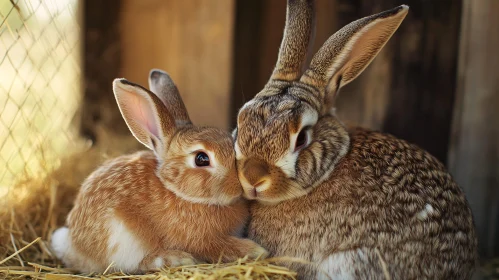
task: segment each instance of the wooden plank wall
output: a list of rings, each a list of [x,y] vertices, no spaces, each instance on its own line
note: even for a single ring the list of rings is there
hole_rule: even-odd
[[[156,0],[126,0],[121,2],[122,8],[121,15],[122,61],[120,75],[132,81],[147,86],[147,76],[151,68],[160,68],[168,72],[176,83],[179,89],[193,122],[198,125],[210,125],[224,128],[228,127],[230,99],[232,48],[232,41],[234,22],[234,0],[205,1],[201,0],[170,1]]]
[[[453,125],[449,157],[449,168],[459,184],[465,189],[469,201],[474,212],[475,221],[479,237],[479,245],[482,256],[489,257],[499,256],[499,74],[498,70],[499,60],[499,33],[497,29],[499,25],[499,0],[463,0],[463,7],[458,78],[458,88],[454,110]]]

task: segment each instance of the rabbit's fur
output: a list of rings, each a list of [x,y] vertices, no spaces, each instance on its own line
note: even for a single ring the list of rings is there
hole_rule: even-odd
[[[123,79],[114,80],[114,91],[120,110],[130,129],[137,139],[152,150],[119,157],[105,163],[90,175],[83,183],[74,205],[67,219],[67,226],[56,230],[52,237],[52,247],[56,254],[67,266],[82,272],[103,272],[110,266],[109,272],[118,271],[136,273],[159,269],[165,265],[174,266],[204,261],[217,262],[220,258],[226,262],[248,255],[252,257],[265,256],[267,251],[252,241],[235,237],[241,233],[249,215],[247,202],[241,198],[242,190],[237,176],[232,138],[229,133],[213,128],[201,128],[193,126],[175,86],[167,74],[158,69],[150,72],[150,91]],[[197,167],[194,158],[199,150],[209,155],[210,166]]]
[[[477,245],[472,214],[464,195],[440,162],[422,149],[389,135],[356,128],[346,128],[334,115],[334,101],[341,87],[355,79],[374,58],[398,27],[408,12],[408,6],[403,6],[352,22],[330,37],[313,58],[308,68],[303,73],[302,68],[313,31],[313,1],[299,0],[288,0],[287,21],[277,64],[266,87],[240,109],[234,136],[239,177],[247,198],[252,199],[249,236],[270,251],[271,255],[303,258],[314,264],[292,264],[303,279],[465,279],[470,279],[477,257]]]

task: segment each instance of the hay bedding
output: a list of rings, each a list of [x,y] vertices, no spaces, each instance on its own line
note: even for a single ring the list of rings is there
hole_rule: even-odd
[[[120,273],[97,275],[88,275],[76,274],[72,271],[63,267],[50,250],[48,241],[53,230],[64,224],[65,217],[70,210],[75,196],[83,179],[98,165],[108,158],[114,157],[123,153],[123,147],[118,147],[111,140],[105,148],[93,148],[84,152],[77,153],[61,162],[60,167],[42,179],[27,179],[18,183],[7,195],[0,200],[0,279],[295,279],[296,273],[284,267],[274,265],[278,261],[293,261],[281,259],[253,260],[242,259],[233,263],[204,264],[165,269],[145,275],[128,275]],[[110,147],[121,152],[111,152]],[[131,144],[132,150],[137,146]],[[111,139],[115,137],[105,137]]]

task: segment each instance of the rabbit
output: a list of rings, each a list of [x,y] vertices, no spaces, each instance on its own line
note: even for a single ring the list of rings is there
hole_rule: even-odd
[[[221,256],[221,261],[232,261],[245,256],[252,258],[265,257],[267,253],[265,249],[249,239],[239,238],[249,216],[248,204],[242,197],[242,188],[238,180],[233,142],[230,133],[215,128],[195,127],[191,122],[183,102],[175,85],[167,73],[154,69],[149,74],[149,90],[123,79],[116,79],[113,83],[113,90],[123,118],[136,139],[152,151],[142,151],[110,160],[95,170],[83,183],[73,208],[67,218],[67,226],[58,229],[52,234],[51,246],[56,255],[67,266],[84,273],[97,273],[119,271],[127,273],[142,273],[168,266],[189,265],[200,261],[217,262]]]
[[[440,162],[421,148],[388,134],[352,127],[347,127],[335,116],[334,101],[340,89],[352,81],[366,68],[393,34],[408,13],[408,6],[404,5],[350,23],[329,38],[313,57],[308,67],[303,67],[314,28],[314,1],[288,0],[285,30],[276,65],[267,84],[254,98],[242,106],[237,117],[237,127],[233,130],[238,173],[246,197],[251,200],[248,237],[269,250],[270,256],[287,256],[306,260],[309,264],[296,263],[290,264],[301,279],[470,279],[477,261],[477,244],[472,213],[464,194]]]

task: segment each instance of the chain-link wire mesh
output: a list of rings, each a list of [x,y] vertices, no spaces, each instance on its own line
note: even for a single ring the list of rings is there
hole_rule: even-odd
[[[42,175],[57,165],[61,156],[70,153],[70,147],[74,137],[73,129],[80,100],[80,38],[79,11],[78,0],[0,0],[0,197],[8,192],[10,187],[18,180]]]

